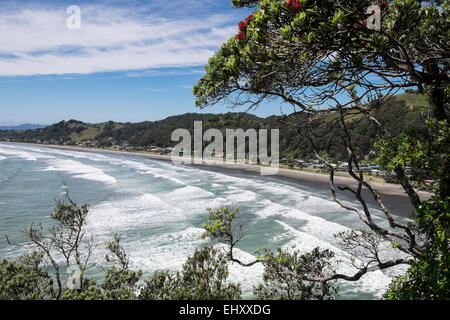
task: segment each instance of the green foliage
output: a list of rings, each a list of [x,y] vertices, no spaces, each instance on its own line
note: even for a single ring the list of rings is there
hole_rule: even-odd
[[[85,300],[123,300],[146,299],[219,300],[239,299],[241,294],[240,284],[228,283],[228,261],[224,254],[218,249],[208,247],[195,250],[194,254],[186,260],[181,271],[173,275],[164,271],[156,271],[153,276],[146,280],[144,286],[139,284],[142,274],[141,270],[135,271],[130,268],[129,258],[121,244],[121,239],[118,234],[114,234],[114,239],[105,245],[109,252],[105,257],[106,263],[112,265],[104,270],[104,279],[100,284],[95,280],[85,277],[85,270],[88,266],[89,259],[82,260],[82,256],[90,256],[94,242],[85,247],[81,245],[85,234],[84,227],[89,211],[86,205],[79,207],[68,198],[70,203],[58,202],[57,207],[50,216],[59,223],[50,229],[50,236],[45,235],[42,229],[31,227],[26,233],[37,250],[21,257],[16,261],[8,261],[4,259],[0,262],[0,299],[42,299]],[[67,268],[72,266],[71,262],[78,267],[78,272],[70,276],[64,284],[60,269],[64,264],[59,265],[55,259],[58,253],[63,257]],[[42,263],[45,256],[54,270],[53,277],[46,272],[46,266]],[[56,278],[57,284],[56,288],[52,277]]]
[[[375,144],[379,157],[378,161],[385,167],[390,170],[394,170],[398,166],[409,166],[414,168],[414,174],[423,187],[424,179],[439,178],[443,181],[450,179],[447,164],[450,153],[448,147],[450,144],[450,130],[447,121],[438,121],[434,119],[427,119],[426,126],[423,130],[407,134],[404,133],[392,138],[386,138],[382,139]],[[445,189],[440,192],[443,198],[448,194],[449,190]],[[445,183],[440,186],[445,188]]]
[[[423,106],[432,108],[437,115],[448,99],[448,51],[448,0],[439,6],[434,2],[430,4],[423,1],[396,0],[392,5],[381,5],[382,25],[380,30],[369,29],[364,23],[369,15],[366,10],[374,1],[299,1],[302,5],[294,10],[288,1],[267,1],[239,1],[233,2],[237,7],[250,6],[256,8],[241,40],[232,37],[218,50],[205,67],[206,74],[193,88],[197,107],[203,108],[223,101],[237,106],[248,105],[256,108],[262,100],[276,99],[306,113],[335,104],[337,98],[351,91],[357,96],[354,102],[370,104],[378,95],[386,92],[378,88],[404,88],[417,89],[428,96],[430,104],[422,99],[411,99]],[[316,135],[325,137],[316,140],[316,146],[331,155],[336,160],[345,160],[346,150],[342,143],[342,128],[330,125]],[[359,125],[357,120],[351,132],[354,147],[361,157],[368,155],[374,142],[379,138],[373,124],[365,119]],[[289,134],[280,134],[280,147],[284,156],[294,149],[302,151],[301,157],[313,155],[309,142],[293,129]],[[408,108],[397,109],[395,113],[388,111],[389,118],[381,122],[394,137],[405,129],[405,120],[417,121],[408,117]],[[414,66],[407,70],[398,62],[405,59]],[[297,126],[308,123],[309,117],[297,118]],[[382,85],[376,87],[371,77],[377,77]],[[433,56],[431,48],[438,48],[439,54]],[[377,120],[384,115],[375,110]],[[427,77],[420,72],[420,68],[426,69]],[[310,125],[316,128],[321,126],[321,122]],[[323,112],[329,116],[334,112]],[[423,39],[433,39],[430,43]],[[433,59],[433,66],[428,64]],[[228,63],[233,60],[231,68]],[[400,100],[406,96],[402,93]],[[396,103],[387,102],[391,106]]]
[[[87,205],[82,205],[81,208],[78,207],[72,202],[67,203],[60,201],[57,206],[54,212],[50,215],[52,219],[57,220],[62,227],[70,231],[74,231],[81,227],[85,222],[85,220],[89,211]]]
[[[241,289],[239,284],[231,283],[227,282],[228,274],[227,259],[219,250],[211,247],[206,247],[201,249],[196,249],[193,255],[187,259],[181,271],[173,275],[167,272],[157,272],[149,279],[145,281],[145,285],[140,294],[140,299],[158,299],[163,300],[167,299],[176,300],[233,300],[240,299]]]
[[[202,240],[208,236],[211,236],[218,239],[220,241],[228,242],[232,241],[234,228],[232,227],[239,210],[239,206],[234,211],[226,207],[213,209],[208,208],[207,221],[202,225],[206,232],[201,235]]]
[[[7,261],[6,259],[2,259],[0,263],[0,300],[34,300],[47,298],[51,296],[52,292],[52,280],[50,276],[39,268],[42,261],[42,255],[34,251],[32,254],[21,257],[18,261]]]
[[[301,145],[300,135],[309,136],[318,154],[327,154],[336,160],[344,159],[349,151],[349,159],[356,163],[371,153],[374,142],[378,140],[379,159],[386,168],[395,169],[395,173],[416,208],[421,204],[401,167],[412,166],[414,178],[422,182],[426,179],[438,179],[439,199],[446,203],[450,192],[450,175],[448,161],[448,131],[450,91],[449,76],[449,1],[428,1],[396,0],[392,5],[385,1],[379,4],[377,10],[381,10],[381,27],[369,28],[367,18],[376,12],[367,12],[368,7],[376,2],[368,0],[319,1],[237,0],[232,3],[237,7],[254,7],[256,12],[239,35],[228,40],[209,61],[205,68],[206,74],[193,88],[197,107],[202,108],[224,102],[255,109],[263,100],[276,99],[293,107],[294,118],[283,117],[283,122],[294,129],[291,136],[280,135],[280,147],[289,146],[292,140]],[[410,245],[411,250],[392,240],[383,229],[371,225],[371,229],[401,250],[412,254],[417,261],[406,278],[427,283],[443,297],[447,270],[438,263],[448,264],[445,252],[448,226],[440,220],[449,218],[438,213],[448,211],[447,205],[439,205],[439,209],[424,203],[417,213],[416,222],[419,227],[413,234],[409,226],[396,224],[406,231],[406,236],[398,235]],[[416,90],[429,101],[422,110],[426,115],[403,111],[410,108],[409,102],[401,107],[388,94],[406,88]],[[280,297],[281,293],[271,294],[273,287],[260,286],[258,291],[261,296]],[[221,224],[216,222],[207,226],[211,235],[220,237]],[[273,267],[279,267],[285,261],[296,261],[293,257],[285,257],[280,251]],[[352,244],[363,240],[364,245],[376,245],[372,238],[346,238]],[[380,112],[387,104],[396,107],[386,112]],[[423,245],[417,242],[425,238],[424,254],[420,249]],[[393,219],[386,214],[391,226],[396,226]],[[266,276],[269,282],[279,278]],[[413,290],[424,291],[419,284]],[[444,228],[435,231],[436,223]],[[430,263],[432,256],[440,262]],[[436,280],[434,285],[429,284],[430,279]],[[435,244],[428,249],[428,241]]]
[[[102,284],[103,293],[106,299],[117,300],[130,300],[135,299],[139,288],[137,284],[142,275],[142,271],[134,271],[129,269],[129,258],[120,243],[121,239],[119,235],[115,234],[113,241],[107,243],[107,248],[112,255],[106,255],[106,262],[114,264],[111,268],[106,269],[104,281]]]
[[[65,288],[60,298],[62,300],[104,300],[105,298],[100,287],[98,285],[96,281],[87,278],[82,276],[80,283],[82,284],[80,288],[76,288],[72,289],[69,288]]]
[[[105,273],[104,280],[101,286],[104,291],[103,292],[106,299],[113,300],[131,300],[135,299],[138,291],[138,286],[137,284],[142,274],[142,271],[124,270],[119,269],[113,266],[113,267],[107,269]]]
[[[364,67],[376,65],[400,75],[402,72],[392,60],[407,53],[414,63],[422,64],[431,53],[428,51],[429,43],[424,44],[424,39],[433,39],[433,44],[444,50],[449,46],[445,40],[448,36],[448,4],[443,4],[440,11],[435,4],[422,6],[420,1],[398,0],[391,6],[382,6],[382,31],[376,32],[366,27],[364,22],[368,16],[366,10],[374,1],[355,1],[349,0],[337,2],[329,1],[301,1],[301,7],[296,10],[286,5],[284,1],[273,0],[269,1],[236,1],[238,7],[250,5],[257,8],[245,31],[245,37],[241,39],[231,38],[216,53],[205,67],[206,73],[194,88],[197,106],[202,107],[213,105],[238,91],[254,94],[273,93],[272,98],[278,94],[289,101],[291,91],[295,95],[304,85],[324,88],[335,81],[336,77],[350,81],[350,73],[353,79],[367,71]],[[356,85],[365,87],[361,80]],[[325,59],[332,53],[334,59]],[[445,56],[440,59],[445,62]]]
[[[233,249],[243,237],[243,223],[235,221],[238,219],[238,207],[234,210],[226,208],[208,209],[207,220],[203,226],[206,231],[201,237],[211,236],[224,244],[228,247],[228,259],[243,266],[250,266],[256,263],[262,263],[264,266],[263,283],[254,289],[254,294],[260,299],[290,299],[294,300],[319,299],[333,299],[337,294],[337,290],[334,286],[334,281],[312,281],[309,279],[321,279],[333,273],[332,260],[334,255],[330,250],[320,251],[318,247],[309,253],[301,254],[297,251],[289,252],[279,248],[275,253],[266,248],[256,251],[258,258],[253,262],[245,264],[233,257]]]
[[[337,294],[337,288],[334,281],[320,282],[307,281],[303,279],[321,278],[327,275],[334,273],[332,260],[334,257],[334,253],[328,250],[320,251],[319,247],[308,253],[301,254],[297,251],[289,252],[283,250],[279,248],[275,253],[268,249],[264,249],[262,258],[265,269],[263,275],[263,282],[254,289],[254,293],[258,299],[302,300],[316,300],[334,299]]]
[[[229,273],[228,271],[227,260],[224,254],[217,249],[209,247],[206,247],[201,249],[197,249],[192,256],[187,259],[184,265],[180,276],[182,292],[179,293],[179,297],[183,299],[202,300],[208,299],[217,300],[228,300],[239,299],[241,292],[240,285],[233,283],[227,283]]]
[[[426,130],[416,134],[400,134],[394,138],[381,140],[376,144],[379,151],[379,161],[387,168],[392,170],[398,166],[411,166],[415,168],[431,171],[434,170],[434,176],[441,176],[442,172],[442,158],[448,157],[449,133],[449,128],[446,121],[439,122],[435,120],[431,119],[426,122]]]
[[[180,290],[179,286],[178,288],[179,282],[177,276],[179,275],[174,275],[167,271],[155,271],[152,276],[145,280],[145,284],[140,293],[139,298],[141,300],[175,300],[180,297],[178,290]]]
[[[390,300],[450,300],[450,240],[449,236],[450,228],[450,214],[449,197],[445,201],[438,198],[434,198],[427,202],[423,202],[421,206],[415,214],[415,219],[418,223],[418,228],[421,233],[425,235],[422,257],[414,262],[405,275],[397,277],[390,285],[389,289],[384,298]]]

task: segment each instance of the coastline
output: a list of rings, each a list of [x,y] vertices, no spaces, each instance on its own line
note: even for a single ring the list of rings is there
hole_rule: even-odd
[[[388,209],[395,215],[406,217],[414,210],[406,194],[400,185],[382,182],[370,181],[371,186],[377,191]],[[270,176],[283,180],[329,190],[329,175],[324,174],[285,168],[279,168],[277,174]],[[171,156],[154,154],[146,152],[124,151],[111,150],[107,149],[70,146],[40,144],[13,142],[5,142],[1,141],[1,143],[21,144],[64,150],[99,153],[141,157],[161,161],[172,161]],[[200,167],[206,170],[213,170],[217,168],[234,171],[237,170],[252,175],[260,176],[260,171],[263,166],[257,165],[218,162],[207,161],[209,163],[193,164],[185,164],[187,165]],[[335,176],[334,181],[336,186],[356,187],[357,183],[353,178],[342,176]],[[366,201],[371,204],[375,204],[375,202],[367,190],[364,187],[363,196]],[[431,196],[429,193],[418,191],[418,195],[422,200],[426,200]],[[338,196],[342,196],[343,192],[337,190]],[[348,191],[346,194],[348,199]]]

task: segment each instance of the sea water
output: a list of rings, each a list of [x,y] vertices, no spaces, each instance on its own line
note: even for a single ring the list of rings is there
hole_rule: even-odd
[[[180,271],[184,262],[197,248],[208,245],[221,246],[211,239],[200,239],[208,208],[239,206],[244,223],[245,236],[236,249],[236,255],[241,259],[247,261],[254,259],[254,250],[265,247],[272,248],[283,247],[289,251],[294,245],[296,250],[306,252],[318,247],[336,252],[337,271],[351,275],[357,270],[350,264],[350,255],[339,244],[333,235],[338,232],[364,228],[355,214],[342,208],[332,200],[329,190],[307,186],[297,182],[288,182],[277,178],[252,175],[236,170],[209,169],[126,155],[73,151],[19,144],[0,143],[0,258],[13,259],[24,253],[24,249],[9,245],[4,235],[8,236],[10,240],[20,243],[26,240],[20,231],[34,223],[48,228],[54,223],[50,217],[56,200],[64,198],[64,190],[68,188],[71,198],[78,204],[88,204],[90,209],[86,229],[94,238],[97,245],[91,259],[93,267],[88,270],[88,275],[100,279],[106,251],[105,244],[113,239],[114,233],[119,233],[124,247],[130,258],[132,268],[143,270],[146,277],[158,270]],[[377,299],[384,293],[393,276],[406,271],[405,265],[387,270],[370,272],[356,282],[339,282],[341,299]],[[249,267],[242,267],[234,263],[229,263],[230,280],[241,283],[244,298],[252,298],[252,288],[262,281],[263,267],[259,264]],[[383,254],[387,258],[400,255],[395,250],[387,248]],[[377,222],[384,224],[381,213],[372,207]],[[348,202],[356,205],[350,197]]]

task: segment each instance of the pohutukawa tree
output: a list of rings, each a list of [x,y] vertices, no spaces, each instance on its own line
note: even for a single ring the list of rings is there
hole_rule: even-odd
[[[255,8],[253,14],[238,25],[238,33],[223,44],[205,67],[206,73],[194,88],[197,106],[203,108],[220,103],[226,103],[233,107],[257,108],[263,101],[276,100],[291,107],[293,112],[282,120],[287,124],[296,126],[301,134],[308,136],[313,147],[318,136],[326,134],[331,127],[339,127],[342,133],[342,143],[348,153],[348,172],[356,182],[356,188],[340,188],[354,195],[360,206],[351,206],[341,201],[336,194],[333,165],[316,153],[330,168],[330,185],[333,198],[344,208],[354,212],[373,234],[406,254],[402,259],[384,260],[375,255],[353,275],[331,274],[315,281],[328,281],[336,279],[356,280],[373,268],[385,269],[400,264],[410,264],[419,271],[415,276],[438,286],[435,291],[449,293],[447,282],[449,271],[449,215],[447,208],[450,184],[450,167],[448,163],[450,86],[449,79],[450,54],[449,21],[450,1],[397,0],[391,3],[365,0],[342,0],[338,1],[320,0],[232,0],[233,6]],[[393,171],[415,209],[415,224],[401,224],[386,207],[377,192],[365,179],[359,164],[361,155],[354,151],[351,130],[352,122],[364,118],[371,120],[379,129],[378,155],[384,167]],[[407,90],[413,91],[428,98],[430,110],[423,118],[427,128],[418,136],[392,136],[377,119],[376,111],[394,95]],[[425,203],[420,199],[414,186],[404,171],[405,165],[426,171],[437,181],[432,199]],[[366,188],[386,217],[387,227],[375,222],[362,194]],[[347,245],[358,245],[375,250],[373,236],[348,234],[340,236]],[[408,295],[415,298],[432,297],[431,293],[422,291]],[[440,245],[429,247],[429,241],[438,241]],[[427,261],[419,267],[417,261]]]

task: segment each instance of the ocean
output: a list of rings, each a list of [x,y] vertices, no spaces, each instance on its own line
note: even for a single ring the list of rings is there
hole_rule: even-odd
[[[365,228],[354,213],[344,210],[332,200],[329,190],[268,176],[257,176],[235,170],[215,168],[206,169],[190,165],[177,165],[167,161],[160,161],[135,156],[64,150],[31,145],[0,143],[0,258],[16,258],[25,251],[7,243],[4,235],[19,243],[25,241],[21,231],[32,223],[41,223],[45,229],[53,224],[50,214],[55,206],[55,200],[63,198],[66,187],[76,204],[88,204],[90,209],[86,228],[98,244],[92,256],[93,267],[88,270],[88,276],[101,279],[101,267],[104,263],[106,241],[111,241],[115,232],[119,233],[131,261],[131,268],[144,270],[144,278],[157,270],[180,270],[185,260],[198,248],[208,245],[219,245],[211,239],[200,240],[207,213],[206,209],[224,206],[239,206],[244,223],[245,238],[238,245],[236,254],[243,260],[249,261],[253,259],[255,249],[266,247],[272,248],[283,247],[290,250],[295,244],[295,250],[306,252],[318,247],[335,251],[337,258],[338,271],[351,275],[357,270],[349,263],[350,255],[339,244],[333,234],[347,230]],[[378,299],[384,293],[393,276],[406,272],[405,265],[386,270],[369,272],[357,282],[339,282],[340,299]],[[243,290],[243,298],[252,298],[252,288],[262,281],[263,268],[258,264],[248,268],[230,263],[230,280],[241,283]],[[400,255],[387,245],[382,254],[387,258]],[[376,221],[384,224],[380,211],[372,208]],[[355,204],[354,200],[348,197],[347,202]]]

